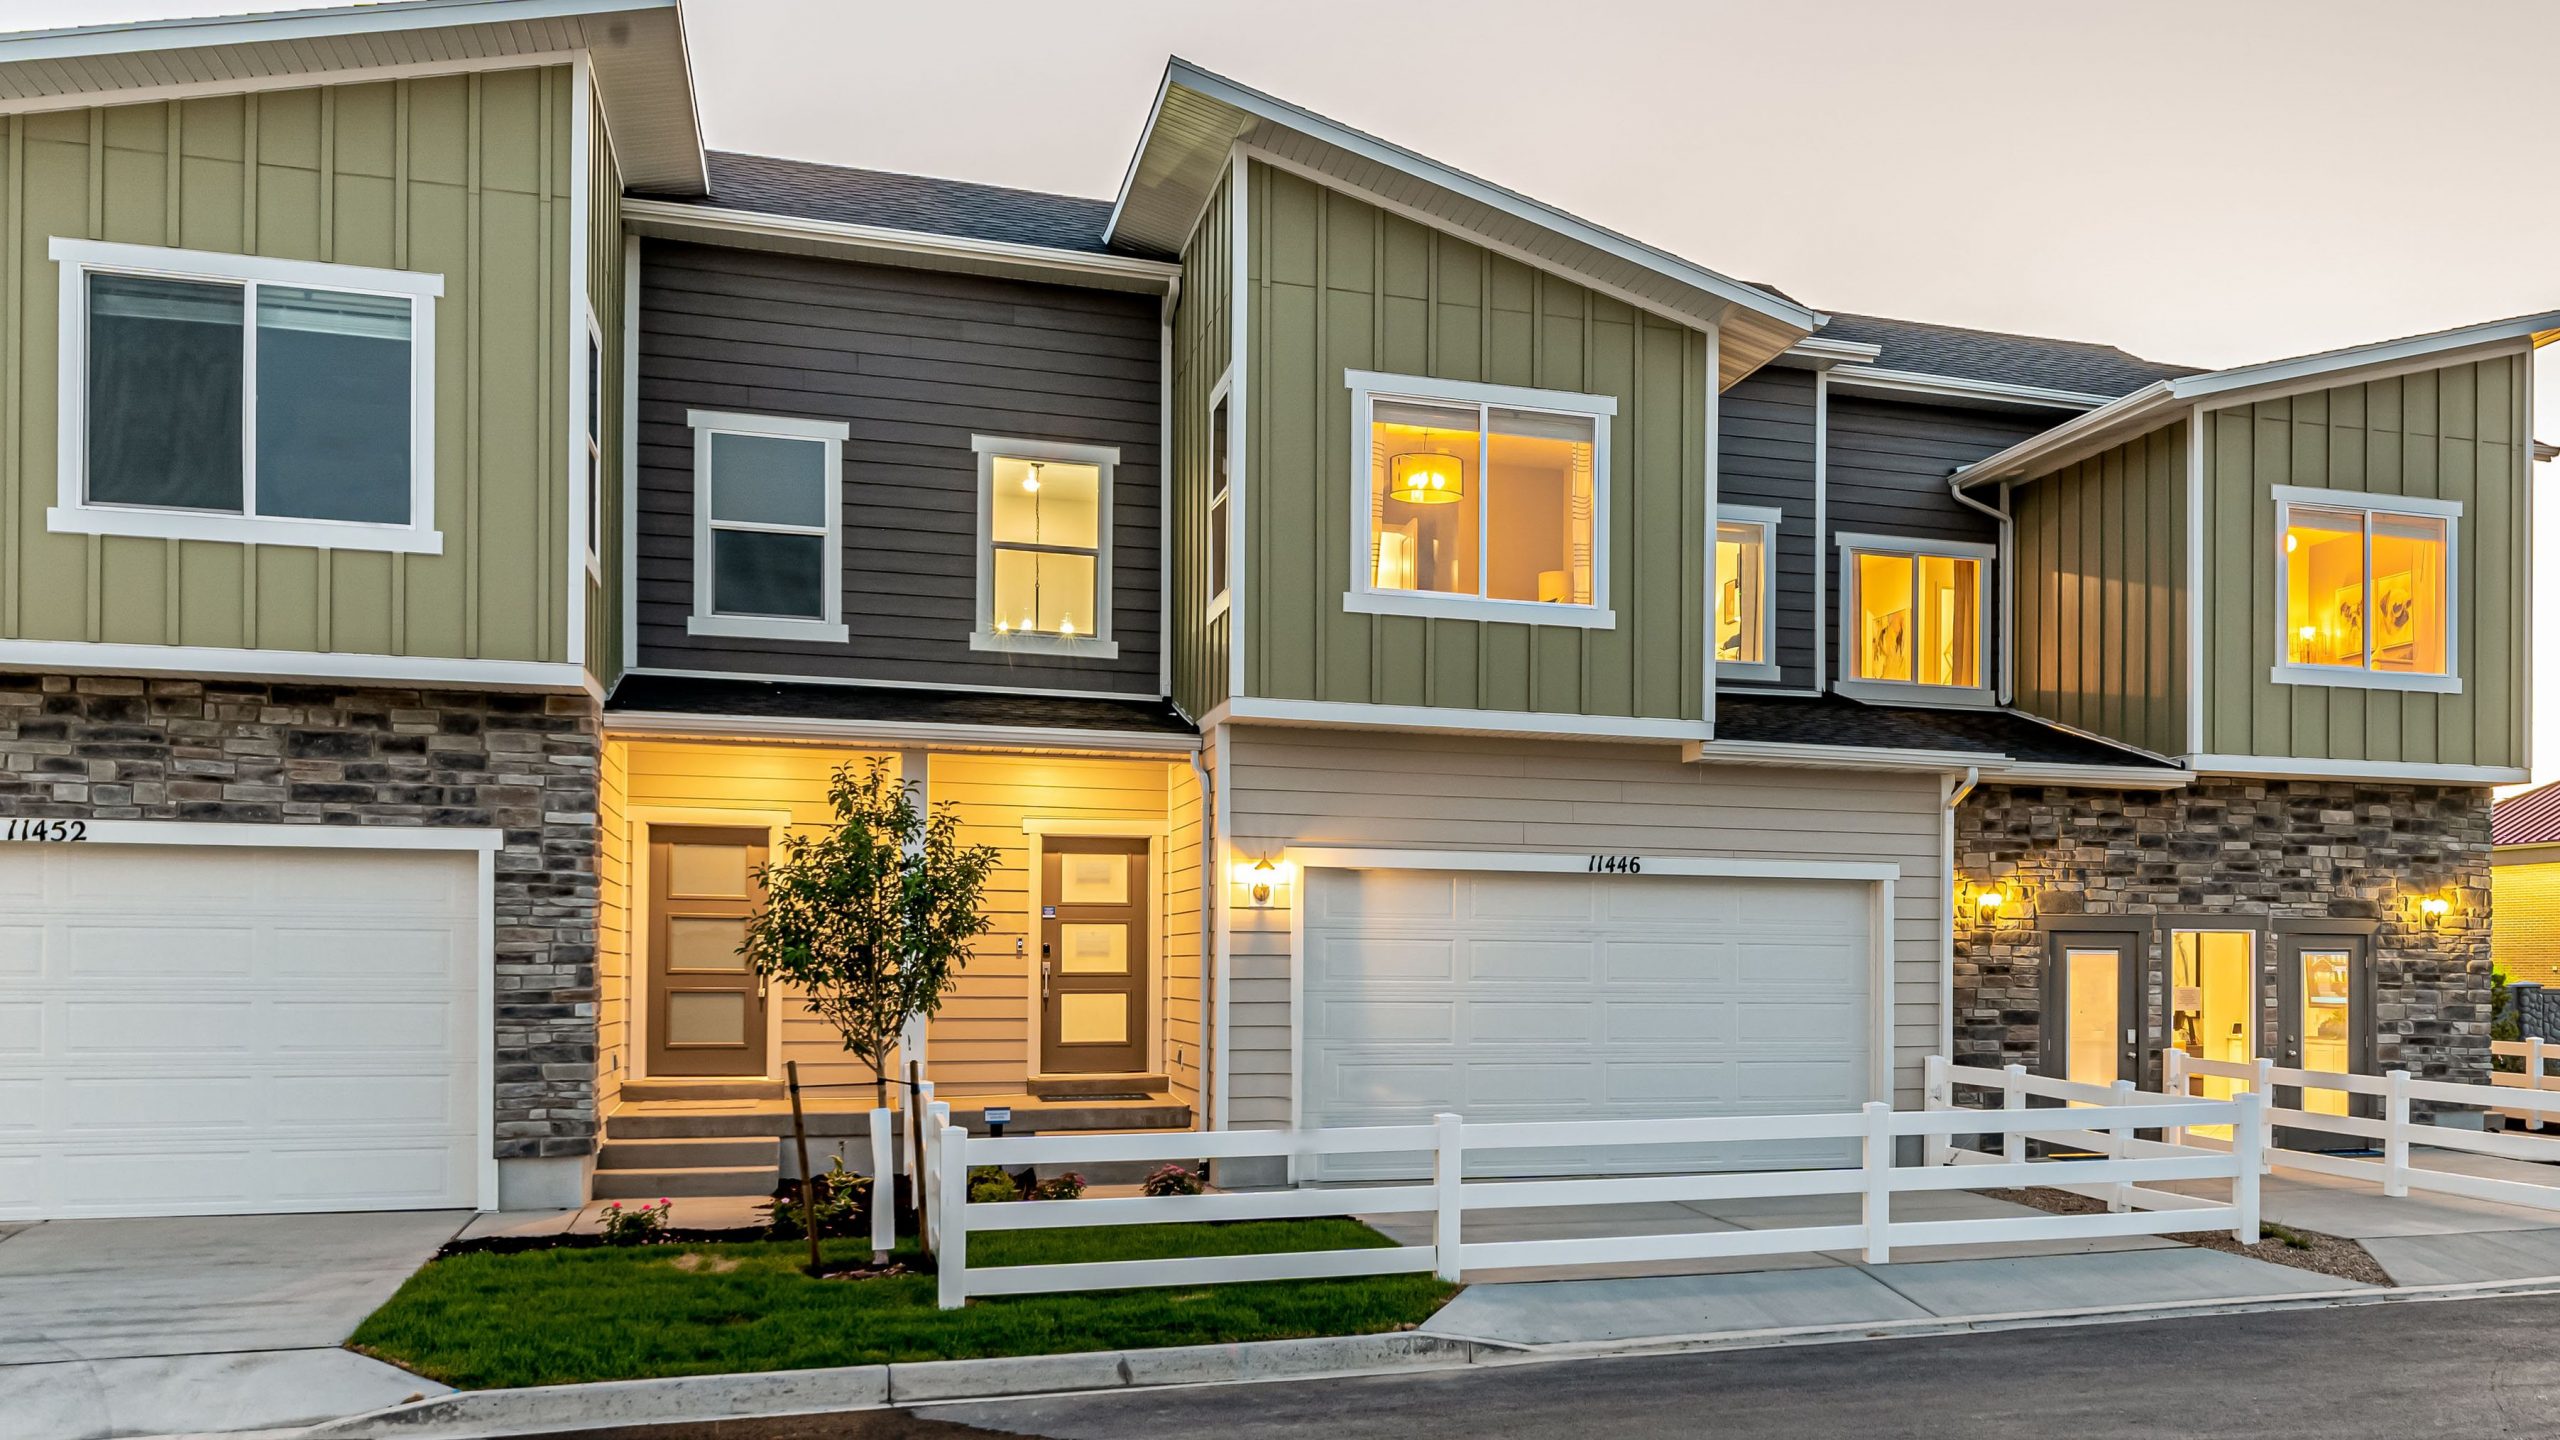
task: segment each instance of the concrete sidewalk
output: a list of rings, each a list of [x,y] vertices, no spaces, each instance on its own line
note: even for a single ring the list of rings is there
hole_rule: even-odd
[[[2560,1213],[2413,1189],[2405,1198],[2384,1197],[2376,1183],[2280,1168],[2261,1182],[2261,1214],[2274,1223],[2355,1240],[2402,1286],[2489,1283],[2560,1276]],[[2560,1182],[2560,1168],[2474,1153],[2413,1148],[2411,1167],[2549,1186]],[[2160,1187],[2219,1199],[2228,1195],[2227,1181],[2176,1182]]]

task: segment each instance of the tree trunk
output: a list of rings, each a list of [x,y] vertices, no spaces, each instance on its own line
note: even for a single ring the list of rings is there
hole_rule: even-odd
[[[886,1068],[889,1049],[885,1045],[875,1050],[869,1058],[875,1077],[875,1109],[889,1109],[889,1085]]]

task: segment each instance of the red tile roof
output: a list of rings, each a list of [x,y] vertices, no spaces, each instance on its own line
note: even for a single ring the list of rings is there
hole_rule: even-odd
[[[2560,781],[2495,802],[2493,806],[2493,844],[2500,846],[2560,844]]]

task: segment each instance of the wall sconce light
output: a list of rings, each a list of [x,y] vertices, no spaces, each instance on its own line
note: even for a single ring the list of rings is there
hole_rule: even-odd
[[[2009,899],[2005,891],[1996,887],[1986,887],[1979,890],[1975,898],[1979,913],[1985,921],[1996,920]]]
[[[1290,870],[1288,862],[1264,858],[1253,862],[1237,862],[1232,868],[1232,881],[1241,893],[1242,902],[1257,909],[1287,904],[1286,893]]]
[[[2423,919],[2429,925],[2440,924],[2450,911],[2450,903],[2445,897],[2432,895],[2421,898],[2418,903],[2418,908]]]

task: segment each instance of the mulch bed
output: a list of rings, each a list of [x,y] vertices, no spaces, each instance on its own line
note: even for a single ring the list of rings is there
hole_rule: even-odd
[[[2169,1237],[2194,1246],[2361,1283],[2392,1287],[2397,1283],[2363,1247],[2353,1240],[2261,1221],[2262,1240],[2255,1246],[2241,1246],[2227,1230],[2184,1233]],[[1989,1189],[1977,1193],[2054,1214],[2081,1215],[2106,1212],[2106,1202],[2072,1192],[2046,1187],[2019,1189]]]

